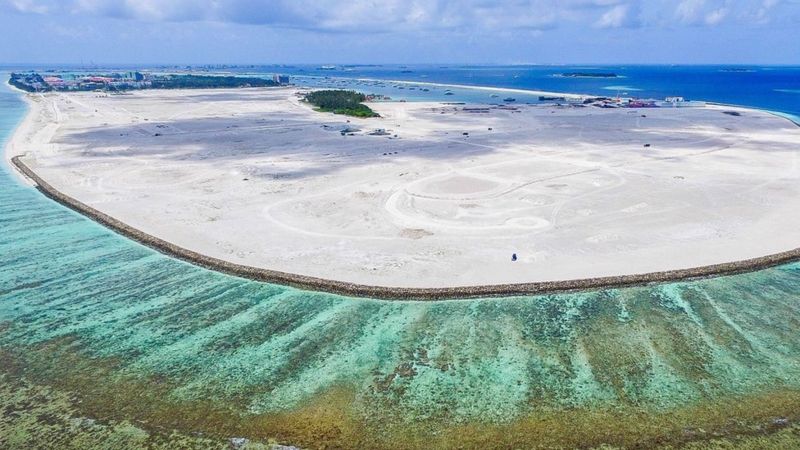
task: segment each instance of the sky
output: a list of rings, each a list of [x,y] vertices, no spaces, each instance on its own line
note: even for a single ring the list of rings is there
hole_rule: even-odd
[[[349,63],[577,64],[800,64],[800,0],[344,0],[0,0],[0,26],[4,36],[0,43],[0,64],[341,64]]]

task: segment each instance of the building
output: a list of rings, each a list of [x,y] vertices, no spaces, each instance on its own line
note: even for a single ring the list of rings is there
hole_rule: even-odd
[[[706,106],[706,103],[702,101],[688,101],[683,97],[667,97],[663,102],[659,102],[657,106],[668,107],[679,107],[683,108],[690,107],[702,107]]]
[[[124,78],[138,82],[144,81],[145,77],[144,76],[141,72],[135,71],[137,72],[127,72],[124,76]]]
[[[656,101],[651,100],[632,99],[628,102],[627,107],[632,108],[652,108],[657,107]]]
[[[47,77],[43,77],[43,81],[47,84],[55,89],[62,88],[66,85],[65,84],[64,80],[60,77],[56,76],[45,76]]]

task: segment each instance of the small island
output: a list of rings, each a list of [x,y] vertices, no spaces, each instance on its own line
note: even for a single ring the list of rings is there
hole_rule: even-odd
[[[340,90],[322,90],[309,93],[305,97],[305,101],[315,106],[318,111],[364,118],[367,117],[379,117],[379,115],[363,103],[367,99],[366,95],[354,91]]]
[[[256,77],[243,77],[227,75],[162,74],[156,75],[144,72],[133,71],[120,73],[120,72],[92,74],[41,74],[36,72],[18,73],[11,73],[9,84],[21,90],[28,92],[75,91],[98,91],[119,92],[148,89],[195,89],[261,87],[273,87],[289,84],[289,78],[284,75],[275,75],[272,79]]]

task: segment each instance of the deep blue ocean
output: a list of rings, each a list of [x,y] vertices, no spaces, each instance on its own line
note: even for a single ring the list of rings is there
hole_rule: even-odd
[[[244,73],[285,73],[296,77],[294,81],[300,84],[351,87],[362,91],[389,94],[392,98],[414,100],[422,99],[441,100],[444,90],[431,88],[426,93],[419,89],[425,86],[416,83],[437,83],[585,94],[601,96],[618,96],[662,99],[668,96],[681,96],[689,99],[742,105],[800,116],[800,66],[528,66],[453,66],[439,65],[395,66],[383,65],[379,66],[337,66],[333,69],[324,70],[317,66],[270,66],[221,69]],[[490,97],[489,93],[452,89],[454,95],[445,97],[450,101],[473,101],[498,102],[498,97]],[[614,73],[616,78],[563,77],[563,73]],[[384,83],[380,86],[373,83],[348,81],[343,78],[354,79],[400,80],[411,83]],[[512,94],[518,101],[537,100],[539,95],[528,97]]]

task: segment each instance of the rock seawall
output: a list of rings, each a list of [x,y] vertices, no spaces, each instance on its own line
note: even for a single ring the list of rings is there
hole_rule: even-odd
[[[23,162],[18,155],[10,159],[18,170],[35,183],[38,190],[51,199],[82,214],[122,235],[165,254],[208,269],[252,280],[292,286],[297,288],[321,291],[350,296],[397,300],[431,301],[483,297],[503,297],[547,294],[576,291],[626,287],[729,275],[759,270],[800,260],[800,248],[757,258],[693,268],[629,275],[542,282],[433,288],[413,288],[373,286],[319,278],[238,264],[207,256],[179,246],[136,229],[90,206],[59,191],[40,177]]]

